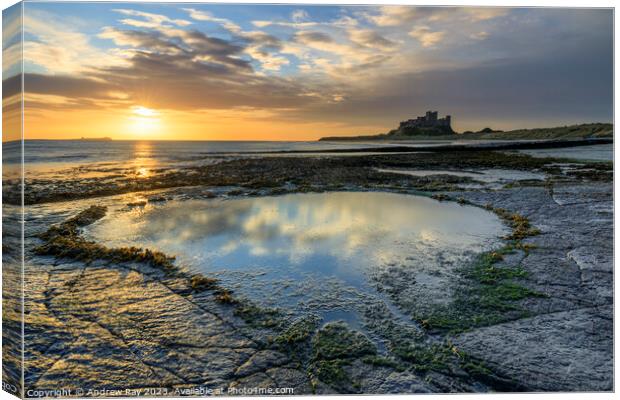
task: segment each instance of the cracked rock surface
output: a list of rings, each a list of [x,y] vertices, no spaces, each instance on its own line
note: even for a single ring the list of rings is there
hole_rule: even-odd
[[[170,276],[159,270],[139,263],[113,263],[95,259],[90,264],[45,256],[27,259],[25,270],[25,385],[26,389],[87,388],[97,389],[158,388],[182,389],[201,386],[227,389],[291,387],[295,394],[358,393],[409,393],[501,390],[476,379],[458,367],[427,371],[396,365],[394,357],[375,364],[351,356],[336,372],[344,371],[350,380],[341,386],[320,379],[292,353],[268,344],[271,332],[244,322],[229,305],[216,302],[212,294],[193,291],[187,279]],[[511,390],[538,391],[610,391],[613,387],[613,183],[564,180],[547,187],[540,184],[497,189],[441,192],[479,206],[490,204],[525,216],[541,234],[523,239],[523,243],[534,246],[528,252],[507,256],[505,262],[513,261],[528,273],[518,284],[545,295],[520,299],[519,304],[528,314],[485,326],[475,327],[459,332],[426,332],[403,324],[410,321],[385,320],[390,314],[380,307],[376,313],[368,312],[369,326],[374,322],[378,333],[404,332],[402,338],[420,330],[429,344],[446,341],[508,383]],[[449,307],[445,292],[435,295],[429,288],[416,302],[407,301],[409,274],[376,280],[385,292],[392,287],[394,303],[406,317],[414,317],[410,307],[436,302]],[[327,177],[358,190],[366,184],[373,190],[389,190],[383,185],[394,177],[381,175],[378,184],[366,181],[377,174],[352,166],[344,173],[335,166]],[[5,292],[4,324],[12,328],[4,336],[5,350],[12,350],[20,338],[9,333],[19,332],[21,315],[19,299]],[[26,218],[39,219],[45,228],[66,218],[84,206],[110,200],[76,200],[69,211],[34,214]],[[4,376],[15,380],[20,356],[10,351]],[[18,269],[5,258],[5,284],[19,284]],[[36,244],[35,232],[27,232],[27,250]],[[401,162],[401,158],[379,159],[383,164]],[[286,160],[273,160],[274,164],[286,166]],[[396,190],[409,190],[405,184]]]
[[[529,218],[542,232],[526,241],[537,246],[521,262],[521,266],[531,273],[524,285],[548,294],[547,298],[525,300],[524,305],[532,317],[471,330],[459,335],[453,340],[456,345],[503,375],[508,376],[524,389],[530,391],[594,391],[611,390],[613,386],[613,203],[611,184],[583,184],[579,185],[556,185],[552,193],[543,188],[522,188],[503,192],[465,194],[469,200],[482,204],[489,202],[521,213]]]

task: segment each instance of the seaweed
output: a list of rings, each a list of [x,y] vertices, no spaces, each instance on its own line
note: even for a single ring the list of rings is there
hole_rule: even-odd
[[[318,317],[312,315],[308,316],[305,316],[296,320],[275,339],[275,343],[281,346],[291,346],[306,342],[308,342],[314,334],[318,328],[319,321],[320,321]]]

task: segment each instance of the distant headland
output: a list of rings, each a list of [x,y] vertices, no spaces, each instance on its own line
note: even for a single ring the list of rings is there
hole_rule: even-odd
[[[509,131],[496,130],[486,127],[476,132],[468,131],[457,133],[451,127],[452,118],[449,114],[442,118],[438,118],[438,111],[427,111],[424,116],[420,116],[400,122],[399,127],[386,133],[374,135],[323,137],[319,141],[334,141],[405,140],[413,141],[418,140],[450,140],[459,139],[482,140],[533,140],[556,139],[573,139],[607,137],[613,137],[613,124],[607,123],[590,123],[549,128],[521,129]]]
[[[73,139],[71,140],[89,141],[112,141],[112,138],[108,137],[104,137],[90,138],[82,137],[78,139]]]

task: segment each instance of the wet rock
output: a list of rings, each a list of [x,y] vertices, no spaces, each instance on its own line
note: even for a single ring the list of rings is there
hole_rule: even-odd
[[[127,203],[127,206],[130,207],[142,207],[146,206],[147,202],[148,201],[141,200],[139,201],[138,201]]]
[[[396,371],[392,368],[388,367],[376,367],[363,362],[364,361],[356,361],[349,370],[352,379],[359,382],[360,388],[360,392],[364,393],[385,394],[401,394],[424,393],[430,393],[436,391],[436,388],[426,382],[420,377],[409,371]]]
[[[152,196],[148,197],[148,202],[151,203],[159,203],[168,201],[168,198],[163,196],[159,196],[155,195],[157,196]]]
[[[229,387],[234,389],[233,393],[241,395],[252,395],[251,391],[252,391],[258,388],[275,388],[276,384],[270,376],[263,372],[260,372],[240,379],[231,383]]]
[[[611,305],[606,307],[571,310],[537,316],[494,326],[479,329],[459,335],[454,339],[454,343],[469,354],[482,360],[494,370],[510,378],[526,391],[608,391],[613,389],[613,352],[612,323],[613,309]]]
[[[77,387],[110,388],[140,385],[176,387],[198,383],[244,388],[293,387],[296,394],[337,392],[396,393],[504,390],[508,388],[540,391],[611,390],[613,365],[612,309],[613,295],[613,191],[610,182],[569,182],[542,186],[521,186],[496,190],[441,193],[443,199],[462,197],[464,202],[482,206],[488,203],[524,215],[542,234],[522,240],[533,248],[504,256],[501,266],[519,265],[528,275],[519,279],[518,284],[545,295],[521,300],[517,303],[530,316],[485,327],[476,327],[453,338],[456,346],[506,381],[504,386],[486,386],[463,372],[447,374],[429,370],[423,378],[412,372],[361,363],[360,356],[375,352],[359,334],[351,336],[352,353],[343,353],[334,339],[320,350],[327,362],[347,361],[333,366],[345,371],[350,381],[338,389],[310,377],[312,371],[293,362],[280,352],[265,349],[273,332],[252,327],[234,314],[234,307],[214,302],[212,292],[192,290],[189,279],[170,276],[141,262],[108,263],[98,260],[88,265],[42,256],[26,268],[26,387],[33,388]],[[26,203],[61,200],[86,197],[185,185],[204,185],[173,191],[176,199],[208,197],[211,190],[220,194],[278,191],[279,187],[321,190],[339,188],[373,190],[446,190],[447,182],[405,178],[395,184],[393,175],[373,172],[374,167],[478,168],[482,166],[502,166],[506,168],[542,168],[548,161],[482,154],[415,155],[313,159],[302,165],[298,159],[237,160],[209,169],[171,173],[133,186],[116,183],[72,181],[46,189],[47,182],[39,182]],[[411,312],[422,306],[449,306],[452,293],[450,284],[461,279],[449,259],[438,260],[447,267],[440,275],[425,271],[417,276],[408,273],[415,258],[387,268],[376,277],[377,288],[402,307],[390,309],[356,298],[339,307],[367,307],[363,325],[386,341],[429,340],[428,333],[411,322]],[[29,218],[45,222],[46,228],[74,210],[54,214],[47,211]],[[7,298],[10,307],[4,323],[19,328],[19,308]],[[121,206],[134,197],[98,198],[95,202]],[[334,307],[330,289],[324,292],[322,307]],[[33,235],[26,238],[29,249],[41,243]],[[16,337],[3,336],[5,341],[17,343]],[[8,359],[17,365],[18,356]]]
[[[405,393],[409,394],[418,393],[432,393],[431,389],[428,383],[424,383],[420,378],[405,372],[392,372],[378,385],[374,393],[399,394]]]
[[[264,371],[270,368],[281,365],[289,361],[287,357],[282,353],[270,350],[262,350],[264,351],[259,351],[254,354],[242,365],[235,370],[235,375],[240,377],[250,375],[262,371]]]
[[[289,368],[284,367],[269,369],[267,373],[276,383],[279,388],[294,388],[294,394],[298,395],[305,394],[313,394],[314,390],[309,378],[305,372],[295,368]]]

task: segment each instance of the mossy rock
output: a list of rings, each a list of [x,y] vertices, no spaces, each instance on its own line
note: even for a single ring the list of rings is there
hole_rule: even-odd
[[[274,328],[280,324],[280,312],[276,309],[260,307],[245,299],[236,301],[237,306],[234,311],[234,315],[240,317],[249,326],[257,328]]]
[[[406,368],[404,364],[397,361],[391,358],[386,357],[377,355],[371,355],[363,357],[362,362],[377,367],[391,368],[399,372],[402,372],[406,370]]]
[[[289,346],[307,342],[317,330],[320,320],[317,316],[310,315],[299,318],[295,321],[274,340],[279,345]]]
[[[348,363],[343,360],[337,359],[335,360],[322,360],[315,362],[313,370],[315,375],[320,381],[330,386],[334,389],[340,392],[348,392],[353,383],[344,368]]]
[[[329,360],[351,358],[356,358],[368,355],[373,355],[377,352],[376,347],[366,336],[359,332],[350,330],[346,324],[339,322],[329,323],[319,330],[312,340],[313,352],[314,359]]]
[[[417,371],[428,371],[432,370],[437,371],[441,371],[448,368],[448,362],[451,355],[448,348],[442,345],[434,345],[428,346],[411,343],[406,344],[398,344],[393,349],[394,356],[395,355],[412,366],[410,367]]]

